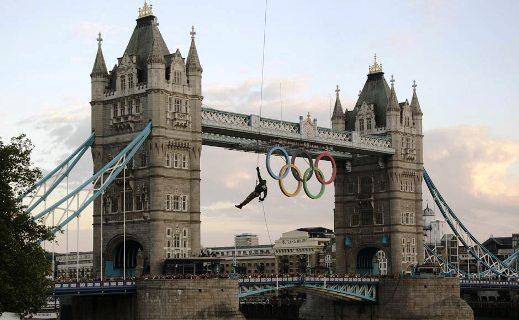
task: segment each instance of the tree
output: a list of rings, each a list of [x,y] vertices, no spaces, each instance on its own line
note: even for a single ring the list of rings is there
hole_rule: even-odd
[[[49,228],[33,220],[31,216],[24,211],[24,207],[19,197],[31,187],[41,176],[40,170],[32,167],[30,157],[33,146],[30,140],[23,135],[11,139],[10,144],[5,144],[0,138],[0,314],[7,311],[22,314],[38,310],[44,303],[51,289],[52,282],[48,279],[51,274],[51,264],[46,253],[40,245],[42,240],[53,240],[54,236]]]

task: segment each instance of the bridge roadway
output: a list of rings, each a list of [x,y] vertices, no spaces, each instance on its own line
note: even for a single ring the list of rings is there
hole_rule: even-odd
[[[307,291],[311,291],[322,295],[344,300],[354,301],[377,302],[377,291],[379,279],[375,277],[316,277],[309,276],[305,277],[278,277],[242,278],[238,279],[240,289],[238,298],[242,298],[282,289],[297,288]],[[56,282],[54,286],[53,296],[88,295],[132,294],[136,292],[136,288],[135,279],[120,280],[70,282]],[[519,281],[477,280],[466,280],[462,279],[460,282],[461,289],[476,290],[498,290],[502,289],[513,290],[519,290]]]
[[[264,153],[271,147],[275,145],[281,145],[290,150],[303,148],[314,154],[327,150],[335,157],[341,159],[351,158],[353,154],[362,154],[384,156],[394,154],[395,150],[391,146],[391,141],[382,130],[380,135],[360,135],[356,132],[338,131],[322,127],[318,127],[316,119],[311,120],[309,115],[305,120],[301,115],[299,122],[290,122],[260,117],[256,115],[248,115],[203,107],[201,112],[202,124],[202,140],[204,145],[223,147],[228,149]]]

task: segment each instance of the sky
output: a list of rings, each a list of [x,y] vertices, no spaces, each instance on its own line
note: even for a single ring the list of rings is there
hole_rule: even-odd
[[[329,126],[330,106],[336,84],[340,86],[342,105],[351,110],[363,85],[374,54],[380,58],[387,79],[393,73],[399,102],[411,98],[413,80],[417,80],[417,90],[424,116],[424,165],[449,204],[482,242],[490,235],[506,236],[519,231],[519,135],[516,128],[519,115],[519,40],[518,1],[457,1],[269,1],[267,9],[263,116],[294,121],[310,112],[320,126]],[[90,131],[90,73],[97,48],[96,35],[102,31],[104,57],[109,68],[121,57],[134,27],[141,1],[5,1],[0,2],[0,36],[3,41],[0,60],[4,62],[0,79],[0,137],[4,140],[25,132],[35,145],[33,161],[44,170],[50,170],[87,137]],[[259,113],[259,101],[265,1],[156,1],[151,1],[162,34],[171,52],[177,48],[187,57],[190,26],[195,25],[198,52],[204,70],[203,79],[204,105],[244,113]],[[333,189],[329,187],[321,200],[284,198],[273,180],[269,181],[269,197],[265,204],[266,225],[262,207],[256,201],[238,213],[233,207],[254,185],[255,155],[204,146],[202,156],[202,243],[207,246],[230,245],[234,234],[244,232],[257,233],[263,243],[272,241],[285,232],[299,227],[320,225],[333,228]],[[89,211],[80,219],[80,250],[92,249]],[[90,156],[79,163],[70,185],[85,179],[92,173]],[[424,199],[432,205],[431,197],[424,193]]]

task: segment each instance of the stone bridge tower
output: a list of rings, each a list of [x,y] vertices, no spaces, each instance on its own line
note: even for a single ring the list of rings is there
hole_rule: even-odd
[[[191,32],[191,44],[187,58],[183,58],[179,50],[171,54],[158,28],[158,23],[150,5],[145,2],[139,13],[134,31],[124,52],[111,71],[107,71],[101,47],[101,34],[98,39],[99,45],[91,77],[91,108],[92,130],[97,134],[92,154],[96,171],[114,157],[151,120],[153,128],[151,134],[126,171],[126,184],[121,173],[116,181],[94,205],[93,241],[95,270],[99,276],[101,254],[103,258],[103,272],[105,276],[121,276],[125,259],[128,275],[143,270],[152,274],[161,273],[164,259],[190,257],[200,252],[200,199],[201,106],[202,98],[201,81],[202,69],[196,49],[194,27]],[[123,208],[126,216],[126,259],[123,258]],[[127,189],[123,193],[124,183]],[[101,213],[103,223],[101,229]]]
[[[338,175],[335,184],[335,207],[334,220],[337,243],[337,267],[339,273],[384,274],[400,274],[423,260],[422,184],[423,156],[422,114],[416,93],[416,87],[414,83],[412,101],[398,102],[392,76],[390,87],[385,80],[382,65],[378,63],[375,56],[374,64],[369,68],[369,74],[353,110],[343,112],[338,91],[332,119],[332,127],[337,130],[355,131],[353,134],[387,136],[396,152],[392,156],[385,158],[378,158],[374,156],[355,156],[352,160],[338,164]]]

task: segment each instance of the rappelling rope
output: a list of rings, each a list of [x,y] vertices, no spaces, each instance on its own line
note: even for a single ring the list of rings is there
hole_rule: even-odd
[[[264,19],[263,42],[262,60],[261,69],[261,76],[260,99],[259,121],[258,126],[258,137],[260,132],[261,128],[260,124],[262,115],[263,97],[264,77],[265,54],[266,40],[267,13],[268,1],[269,0],[265,0]],[[262,201],[262,211],[265,225],[270,244],[272,245],[272,242],[269,229],[265,210],[264,201]],[[258,151],[257,158],[257,162],[256,164],[259,168],[259,160],[260,154]],[[256,142],[259,150],[259,136]]]
[[[261,68],[261,77],[260,98],[260,108],[259,115],[258,132],[258,136],[261,128],[260,125],[262,114],[263,98],[264,76],[265,55],[266,39],[267,14],[267,12],[268,0],[265,0],[264,19],[263,41],[262,61]],[[259,166],[259,159],[260,153],[258,153],[257,156],[257,166]],[[259,139],[258,137],[257,142],[258,148],[259,146]]]

